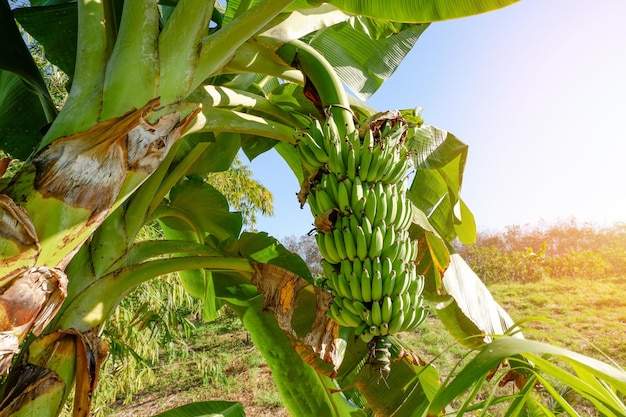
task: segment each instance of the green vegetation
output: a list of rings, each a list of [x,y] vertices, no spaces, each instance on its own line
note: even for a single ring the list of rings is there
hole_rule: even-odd
[[[525,283],[539,281],[547,277],[574,277],[594,279],[626,274],[626,224],[617,224],[610,227],[598,227],[588,224],[579,224],[573,219],[548,225],[544,224],[537,225],[511,226],[500,232],[488,232],[478,234],[476,244],[467,246],[457,245],[457,250],[485,283],[521,282]]]
[[[251,343],[239,320],[226,308],[220,318],[210,324],[195,320],[193,306],[182,302],[179,312],[187,315],[194,325],[187,337],[184,333],[189,329],[182,324],[171,327],[170,339],[159,338],[154,328],[127,334],[136,336],[142,334],[162,342],[159,357],[149,356],[145,362],[137,362],[133,376],[112,371],[111,360],[104,364],[110,376],[95,395],[101,415],[125,416],[132,412],[150,415],[177,404],[183,404],[192,400],[203,400],[219,398],[241,401],[254,416],[283,415],[284,409],[264,359]],[[488,286],[495,298],[515,320],[533,319],[523,323],[525,337],[549,342],[622,367],[626,367],[626,303],[622,296],[626,279],[623,275],[549,276],[544,272],[541,278],[528,282],[522,278],[493,283]],[[447,376],[458,362],[466,363],[472,355],[468,349],[458,344],[438,320],[434,312],[422,326],[413,331],[400,334],[399,338],[426,362],[432,361],[443,376]],[[616,238],[609,240],[614,251],[624,250],[621,225],[604,229],[570,223],[569,233],[588,233],[587,244],[596,244],[599,236]],[[482,235],[472,249],[476,253],[491,251],[493,240],[505,241],[506,232],[491,233],[489,240]],[[536,237],[528,235],[537,232],[538,228],[528,227],[529,232],[509,241],[512,247],[518,248]],[[563,222],[542,228],[545,236],[561,236]],[[534,257],[519,257],[523,250],[511,249],[502,256],[534,263]],[[583,403],[577,406],[584,415],[597,415]],[[551,246],[556,253],[563,253],[561,246],[554,237]],[[308,242],[307,238],[289,237],[290,241]],[[581,243],[579,251],[592,250]],[[598,259],[599,253],[593,252],[591,259]],[[564,257],[561,262],[569,262],[572,258]],[[514,390],[511,383],[505,389]]]
[[[476,233],[473,217],[459,195],[469,147],[447,131],[427,124],[413,111],[379,113],[362,102],[395,70],[430,22],[485,12],[511,4],[516,0],[435,0],[386,2],[261,0],[97,1],[34,0],[12,10],[8,0],[0,0],[0,36],[7,46],[0,58],[1,149],[24,163],[0,184],[0,293],[3,321],[0,355],[0,415],[55,417],[72,403],[72,416],[83,417],[100,404],[92,401],[98,382],[111,392],[124,388],[127,401],[142,388],[142,371],[172,370],[158,384],[189,387],[197,382],[185,376],[197,375],[202,385],[228,385],[228,368],[238,361],[227,345],[215,353],[220,333],[197,324],[218,319],[225,304],[240,320],[247,336],[264,359],[244,356],[246,389],[255,388],[258,375],[270,370],[281,403],[293,417],[435,416],[451,406],[460,413],[501,403],[507,414],[555,415],[532,392],[539,381],[558,405],[572,412],[571,401],[558,393],[562,386],[570,386],[604,415],[625,416],[626,373],[603,362],[543,343],[505,335],[514,322],[496,303],[467,263],[449,245],[456,239],[471,243]],[[325,232],[329,258],[370,260],[375,275],[370,286],[367,273],[350,273],[350,298],[344,284],[342,306],[362,318],[342,314],[327,285],[338,271],[324,268],[325,280],[315,279],[303,260],[265,233],[250,232],[241,211],[230,211],[228,192],[210,184],[212,174],[227,170],[241,151],[250,159],[271,149],[279,153],[302,185],[301,202],[310,206],[315,187],[329,169],[337,174],[337,200],[317,207],[316,240]],[[354,335],[365,322],[372,337],[412,327],[422,319],[422,299],[445,306],[437,310],[439,319],[473,353],[452,378],[441,379],[437,369],[403,353],[402,344],[393,335],[370,345]],[[360,187],[348,187],[344,181],[367,171],[367,183],[388,172],[395,181],[399,171],[387,169],[399,156],[416,172],[401,194],[403,210],[386,200],[368,198],[361,212]],[[484,376],[505,360],[510,364],[520,391],[514,395],[484,396]],[[335,145],[321,169],[298,150],[300,138],[318,125],[328,126],[332,116],[337,128],[316,142],[318,151]],[[20,26],[40,43],[47,60],[67,75],[67,98],[44,81],[53,74],[32,58]],[[244,415],[241,403],[205,400],[163,415]],[[384,157],[391,148],[365,131],[385,120],[407,122],[399,138],[406,150]],[[394,280],[392,255],[395,251],[412,280]],[[255,402],[265,406],[279,403],[275,391],[259,389]],[[570,257],[576,275],[590,256],[586,252]],[[161,233],[144,240],[140,231],[156,223]],[[402,236],[385,233],[373,220],[401,229]],[[102,366],[123,379],[117,385],[109,374],[98,378]],[[369,221],[352,225],[348,211]],[[340,234],[336,212],[346,209],[345,215]],[[392,301],[398,281],[403,304]],[[537,270],[556,272],[537,261]],[[344,85],[357,95],[348,101]],[[194,328],[208,338],[194,339]],[[384,267],[387,286],[380,290]],[[485,341],[484,333],[501,335]]]
[[[229,310],[224,310],[222,317],[212,323],[195,322],[195,327],[185,344],[162,354],[155,363],[147,362],[151,375],[142,380],[142,389],[130,396],[121,395],[124,389],[118,389],[117,401],[112,395],[112,387],[128,386],[123,376],[113,374],[106,385],[100,387],[97,396],[100,415],[129,416],[147,416],[174,406],[192,401],[218,398],[243,402],[250,415],[259,416],[286,415],[265,361],[251,343],[239,321]],[[555,321],[535,321],[526,325],[537,331],[525,331],[525,337],[541,339],[549,338],[559,345],[606,361],[605,353],[621,367],[626,366],[626,305],[621,296],[626,279],[607,277],[593,283],[580,278],[548,278],[541,282],[527,284],[523,283],[496,284],[489,286],[495,298],[517,319],[533,316]],[[454,365],[468,354],[468,350],[457,344],[436,317],[432,316],[413,332],[400,334],[400,338],[426,361],[432,361],[445,376]],[[593,285],[601,286],[604,303],[585,295]],[[563,298],[563,290],[577,288],[569,293]],[[99,400],[110,401],[105,407]]]

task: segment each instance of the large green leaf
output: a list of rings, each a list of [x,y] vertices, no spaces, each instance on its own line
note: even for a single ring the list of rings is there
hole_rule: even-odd
[[[514,3],[519,0],[332,0],[328,2],[341,9],[354,14],[400,22],[414,23],[431,22],[473,15],[497,9]]]
[[[182,220],[198,233],[201,241],[208,234],[215,236],[219,241],[238,236],[241,230],[242,224],[241,214],[237,212],[230,212],[227,200],[222,194],[209,184],[195,180],[186,180],[171,189],[169,203],[156,215],[159,217],[168,215],[161,220],[168,225],[172,217]]]
[[[558,380],[577,391],[601,410],[608,410],[603,415],[621,416],[626,414],[626,407],[623,402],[614,392],[626,394],[626,373],[605,363],[568,350],[545,343],[512,337],[501,337],[484,346],[478,355],[462,368],[458,375],[437,393],[429,408],[429,415],[436,415],[447,406],[456,398],[478,383],[482,383],[482,379],[490,372],[505,360],[510,359],[512,364],[519,363],[519,359],[514,359],[518,354],[534,364],[530,368],[526,362],[522,363],[521,367],[541,375],[545,375]],[[565,362],[573,371],[568,371],[565,367],[555,364],[555,359]]]
[[[46,58],[52,63],[57,66],[71,78],[73,77],[76,61],[78,17],[76,3],[65,2],[65,3],[36,7],[31,7],[16,9],[15,14],[16,18],[28,33],[36,39],[45,49]]]
[[[434,394],[440,386],[438,373],[433,366],[419,366],[412,362],[409,356],[391,363],[391,372],[382,380],[379,371],[366,364],[361,371],[357,380],[357,385],[375,414],[383,416],[409,417],[419,415],[426,411]]]
[[[197,176],[204,177],[207,173],[224,171],[229,169],[241,146],[241,139],[239,134],[230,132],[223,132],[218,134],[214,134],[210,132],[203,132],[187,135],[181,139],[174,162],[177,163],[184,159],[198,143],[209,142],[207,147],[186,172],[187,176]]]
[[[451,334],[464,344],[470,347],[476,347],[484,342],[492,341],[491,335],[502,335],[514,326],[514,321],[495,300],[489,291],[479,278],[458,254],[451,254],[450,259],[450,264],[443,276],[443,289],[453,298],[455,302],[442,303],[437,306],[442,323],[448,328]],[[517,336],[522,337],[518,332]]]
[[[207,401],[203,402],[197,402],[184,405],[153,416],[155,417],[245,417],[245,413],[242,404],[237,402],[217,401]]]
[[[289,251],[276,239],[264,232],[258,233],[254,233],[244,232],[239,238],[236,247],[241,254],[245,257],[256,262],[274,265],[280,267],[297,275],[303,278],[311,284],[313,279],[309,270],[303,259],[298,255]]]
[[[410,130],[406,145],[410,152],[417,170],[410,188],[407,194],[417,207],[426,214],[430,222],[439,234],[446,242],[450,242],[458,236],[463,239],[463,243],[471,243],[475,238],[475,220],[460,198],[463,172],[466,162],[468,146],[448,132],[429,125],[423,125]]]
[[[0,148],[16,158],[25,160],[36,148],[43,136],[41,130],[47,123],[47,119],[41,105],[38,95],[28,88],[19,76],[11,72],[0,70],[0,116]]]
[[[255,345],[264,356],[271,371],[286,408],[292,417],[298,417],[323,416],[327,417],[340,416],[363,416],[360,410],[350,407],[344,399],[341,393],[330,393],[335,384],[329,378],[316,373],[314,369],[306,363],[302,359],[294,349],[291,341],[278,325],[273,315],[264,310],[263,297],[257,296],[246,300],[229,297],[225,299],[241,319]]]
[[[239,235],[242,224],[241,213],[230,213],[227,201],[223,195],[213,187],[201,181],[187,180],[176,186],[171,190],[169,203],[158,210],[155,216],[159,218],[165,236],[169,239],[182,240],[194,243],[203,243],[208,236],[215,236],[218,241],[223,241],[234,238]],[[217,318],[218,305],[216,303],[212,271],[202,269],[179,271],[181,282],[187,292],[192,296],[203,300],[203,309],[202,313],[204,321],[210,321]]]
[[[311,45],[322,53],[331,64],[343,82],[362,100],[366,100],[391,76],[414,45],[427,26],[426,24],[405,26],[398,33],[378,39],[374,39],[361,30],[356,30],[348,21],[331,27],[312,38]]]
[[[17,158],[26,159],[41,140],[43,127],[53,120],[57,113],[44,81],[21,35],[7,1],[0,0],[0,109],[0,132],[2,136],[1,148]]]

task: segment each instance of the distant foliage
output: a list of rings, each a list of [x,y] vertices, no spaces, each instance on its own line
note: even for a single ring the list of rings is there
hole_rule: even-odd
[[[212,173],[208,175],[207,182],[213,186],[225,196],[230,206],[232,211],[239,211],[242,213],[244,226],[247,230],[254,231],[258,214],[269,216],[273,216],[273,197],[270,191],[259,182],[253,178],[253,174],[249,166],[244,164],[239,158],[235,158],[230,169],[224,171]]]
[[[281,243],[290,251],[299,255],[306,263],[314,277],[321,275],[323,273],[321,265],[322,257],[317,245],[315,238],[311,235],[296,236],[292,235],[283,239]]]
[[[549,277],[584,277],[595,278],[613,274],[626,273],[626,224],[617,224],[610,227],[598,227],[588,224],[578,224],[575,220],[571,219],[549,225],[541,224],[534,226],[510,226],[500,231],[480,232],[474,245],[457,245],[456,249],[464,258],[485,283],[506,282],[534,282]]]

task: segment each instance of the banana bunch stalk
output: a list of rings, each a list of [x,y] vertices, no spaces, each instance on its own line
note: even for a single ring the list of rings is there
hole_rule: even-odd
[[[355,334],[371,345],[370,363],[381,371],[389,372],[390,354],[387,336],[413,329],[423,322],[426,316],[421,295],[425,278],[416,274],[417,243],[410,238],[408,229],[412,222],[413,205],[406,197],[407,175],[411,162],[404,144],[406,123],[397,112],[375,120],[363,129],[362,136],[357,129],[341,137],[332,116],[323,125],[316,120],[309,130],[301,134],[297,146],[304,169],[310,173],[299,196],[301,203],[306,198],[314,217],[317,230],[316,239],[323,258],[322,263],[326,282],[334,297],[328,315],[340,325],[355,328]]]

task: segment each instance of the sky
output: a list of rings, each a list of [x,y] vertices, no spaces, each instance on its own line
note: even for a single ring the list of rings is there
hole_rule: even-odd
[[[506,8],[476,16],[431,24],[395,73],[367,102],[379,110],[423,107],[422,116],[427,123],[449,131],[469,146],[461,196],[474,214],[478,230],[499,230],[511,225],[536,224],[541,221],[550,223],[571,218],[603,226],[626,221],[626,130],[622,125],[626,119],[626,2],[621,0],[523,0]],[[277,237],[306,234],[313,226],[309,207],[300,210],[295,194],[300,189],[294,175],[273,151],[250,162],[255,178],[264,184],[274,195],[274,216],[259,218],[257,228]]]

